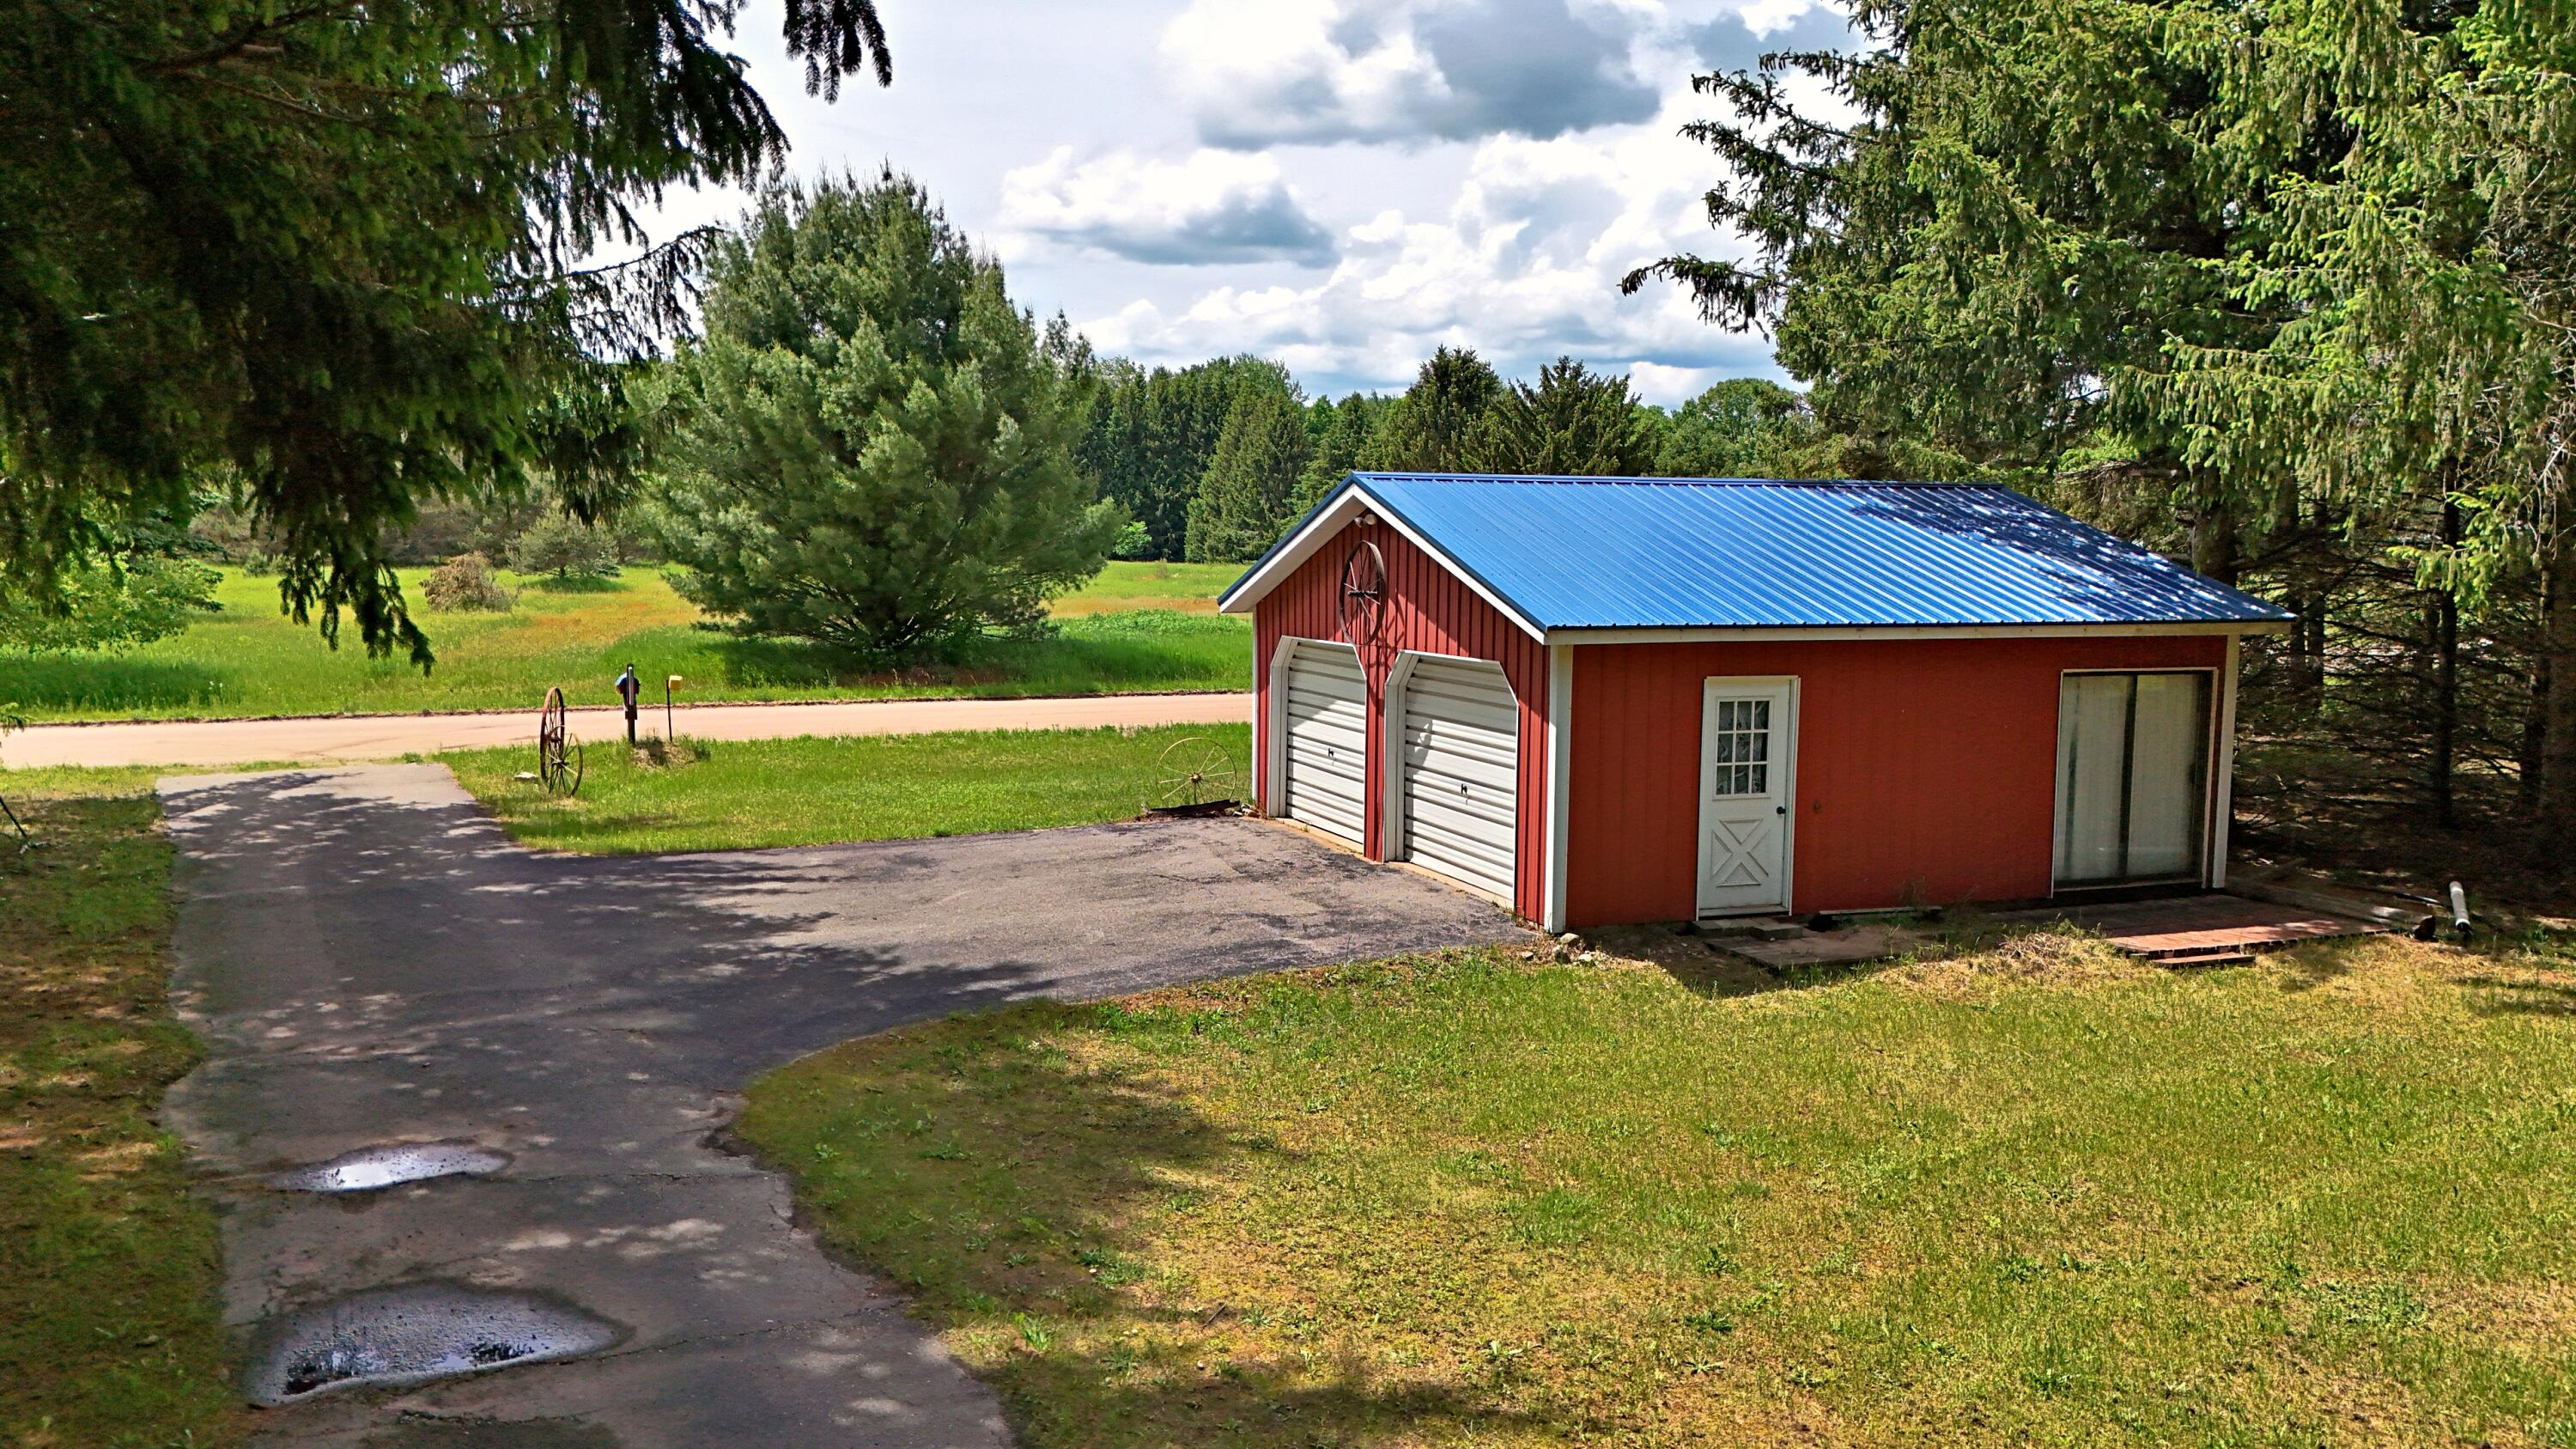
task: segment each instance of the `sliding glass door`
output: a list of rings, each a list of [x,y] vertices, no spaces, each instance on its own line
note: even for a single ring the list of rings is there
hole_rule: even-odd
[[[2204,671],[2065,674],[2061,685],[2056,881],[2062,887],[2199,878],[2207,829],[2210,675]]]

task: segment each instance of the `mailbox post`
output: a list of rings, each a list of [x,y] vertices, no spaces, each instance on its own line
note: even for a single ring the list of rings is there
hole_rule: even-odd
[[[615,681],[614,686],[623,702],[626,730],[630,746],[637,744],[638,703],[641,685],[634,665],[629,663]]]

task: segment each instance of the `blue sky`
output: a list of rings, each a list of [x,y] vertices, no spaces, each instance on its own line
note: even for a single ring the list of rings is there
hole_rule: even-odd
[[[1103,351],[1173,365],[1238,351],[1280,358],[1312,392],[1399,388],[1438,344],[1472,345],[1508,373],[1524,374],[1562,352],[1632,375],[1648,400],[1675,403],[1722,376],[1777,375],[1764,340],[1706,326],[1669,288],[1622,299],[1614,283],[1627,267],[1680,249],[1728,256],[1734,244],[1706,226],[1697,198],[1718,175],[1715,159],[1674,132],[1707,108],[1688,88],[1693,71],[1748,65],[1763,50],[1840,43],[1840,13],[1794,0],[1170,0],[1074,6],[1018,0],[880,0],[895,59],[892,89],[851,83],[834,104],[804,94],[801,67],[784,59],[775,4],[747,5],[735,43],[791,136],[796,174],[891,164],[922,179],[958,224],[1007,263],[1014,297],[1045,314],[1061,310]],[[742,207],[738,194],[674,196],[663,224],[732,218]]]

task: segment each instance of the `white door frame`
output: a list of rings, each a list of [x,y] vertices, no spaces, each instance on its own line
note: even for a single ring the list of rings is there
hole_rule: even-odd
[[[2050,896],[2066,891],[2114,890],[2142,886],[2181,884],[2193,875],[2137,881],[2079,882],[2061,886],[2058,876],[2064,842],[2065,816],[2063,756],[2064,742],[2064,680],[2070,676],[2169,674],[2199,674],[2211,677],[2205,699],[2204,818],[2201,840],[2205,855],[2196,876],[2214,889],[2223,885],[2227,827],[2222,811],[2228,808],[2232,772],[2235,692],[2233,675],[2211,667],[2180,665],[2060,669],[2051,758],[2051,797]],[[2239,647],[2231,635],[2228,649],[2232,663]]]
[[[1733,915],[1785,914],[1794,910],[1795,829],[1797,818],[1797,762],[1801,715],[1802,678],[1793,674],[1756,676],[1711,676],[1704,679],[1701,697],[1701,736],[1693,787],[1699,798],[1694,856],[1694,915],[1699,919]],[[1712,909],[1700,904],[1699,893],[1707,880],[1710,819],[1715,803],[1708,792],[1709,697],[1725,687],[1786,687],[1787,717],[1785,728],[1774,730],[1774,739],[1782,742],[1772,763],[1782,773],[1781,899],[1776,905]]]
[[[1404,715],[1404,692],[1415,667],[1425,660],[1490,665],[1502,671],[1501,661],[1484,657],[1406,650],[1398,652],[1381,695],[1383,703],[1376,726],[1380,737],[1382,857],[1388,861],[1406,860],[1403,799],[1404,755],[1402,735]],[[1515,816],[1514,883],[1517,890],[1523,866],[1518,857],[1520,744],[1516,727],[1514,740],[1515,758],[1514,810]],[[1507,671],[1503,670],[1505,686],[1517,711],[1521,702]],[[1456,883],[1481,895],[1492,894],[1464,881]]]

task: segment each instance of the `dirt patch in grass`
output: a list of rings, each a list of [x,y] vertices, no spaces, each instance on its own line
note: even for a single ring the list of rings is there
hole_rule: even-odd
[[[189,1195],[178,1145],[151,1120],[163,1090],[196,1060],[196,1043],[170,1016],[166,1002],[169,850],[150,795],[11,797],[46,846],[21,858],[0,853],[0,1440],[34,1449],[132,1449],[238,1443],[242,1426],[225,1379],[227,1352],[214,1307],[220,1279],[213,1220]]]
[[[1233,981],[1091,1006],[1029,1005],[843,1045],[757,1082],[742,1131],[797,1179],[800,1206],[830,1244],[903,1283],[1037,1445],[2403,1442],[2550,1440],[2576,1413],[2563,1345],[2565,1301],[2534,1286],[2576,1281],[2575,1202],[2559,1139],[2576,1118],[2576,1019],[2479,1009],[2482,975],[2537,974],[2507,957],[2382,942],[2336,955],[2314,946],[2249,967],[2182,974],[2105,959],[2085,938],[2041,931],[1869,973],[1728,997],[1696,992],[1660,959],[1705,949],[1673,936],[1602,939],[1594,961],[1562,964],[1485,951]],[[2323,989],[2310,982],[2412,973],[2412,991]]]

